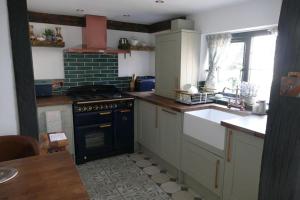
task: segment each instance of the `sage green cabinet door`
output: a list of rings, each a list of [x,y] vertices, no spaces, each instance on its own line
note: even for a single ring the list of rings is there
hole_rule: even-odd
[[[159,107],[159,114],[158,112],[159,120],[159,127],[160,147],[160,151],[158,155],[163,159],[175,167],[179,168],[180,152],[180,147],[179,149],[180,141],[180,135],[182,131],[182,118],[181,113],[175,112],[168,109]]]
[[[224,164],[224,160],[215,154],[211,153],[195,144],[185,140],[183,140],[182,147],[182,154],[181,165],[183,172],[194,178],[196,181],[209,190],[219,196],[222,196],[223,178]]]
[[[259,185],[260,175],[261,162],[263,149],[263,139],[259,138],[240,132],[236,132],[229,130],[227,134],[227,145],[226,152],[227,155],[225,163],[224,189],[223,194],[223,200],[257,200],[258,198]]]
[[[156,39],[156,43],[155,58],[156,66],[155,70],[156,80],[155,90],[156,94],[170,98],[175,98],[175,91],[179,86],[180,71],[181,57],[181,47],[180,34],[164,34],[162,35],[158,35]]]
[[[157,117],[158,113],[158,108],[156,105],[143,101],[139,100],[138,109],[139,109],[138,114],[138,139],[140,143],[151,151],[155,153],[158,153],[159,149],[158,134],[158,121]]]

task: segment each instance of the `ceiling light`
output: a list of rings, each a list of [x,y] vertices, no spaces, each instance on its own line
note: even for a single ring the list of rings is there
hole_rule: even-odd
[[[132,15],[128,14],[123,14],[123,17],[130,17]]]
[[[80,8],[76,9],[76,12],[80,12],[80,13],[84,12],[84,9],[78,9]]]
[[[166,1],[162,0],[155,0],[155,3],[164,3]]]

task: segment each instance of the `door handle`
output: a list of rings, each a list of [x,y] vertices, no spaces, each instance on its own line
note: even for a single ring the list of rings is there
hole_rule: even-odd
[[[158,128],[158,108],[156,105],[155,110],[155,128]]]
[[[219,172],[220,160],[217,160],[216,163],[215,180],[215,189],[218,189],[219,185],[218,187]]]
[[[99,112],[99,115],[107,115],[111,114],[111,112]]]
[[[227,142],[227,162],[231,162],[232,150],[232,144],[230,143],[232,143],[231,139],[232,141],[232,133],[233,135],[232,130],[230,130],[228,131]]]
[[[178,115],[176,113],[165,109],[162,109],[162,111],[173,115]]]
[[[111,127],[111,124],[102,124],[98,127],[101,128],[106,128]]]

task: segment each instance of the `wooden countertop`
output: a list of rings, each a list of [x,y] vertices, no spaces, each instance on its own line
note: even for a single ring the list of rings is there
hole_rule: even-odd
[[[204,109],[213,108],[227,109],[226,106],[224,106],[217,104],[212,103],[210,104],[187,105],[176,102],[175,100],[156,95],[155,96],[154,92],[127,92],[127,94],[131,95],[136,98],[164,107],[179,112],[186,112],[191,111]]]
[[[232,129],[247,133],[251,134],[257,137],[264,138],[266,130],[267,119],[267,115],[263,116],[251,115],[250,116],[240,117],[228,120],[225,120],[221,122],[221,125],[226,127]]]
[[[0,199],[23,200],[32,199],[55,200],[65,199],[80,200],[85,200],[89,199],[88,195],[82,183],[78,172],[72,159],[70,154],[67,151],[50,154],[30,157],[8,161],[0,162],[0,167],[15,167],[18,171],[18,175],[7,182],[0,184]]]
[[[63,95],[59,96],[55,96],[45,97],[41,97],[37,98],[37,105],[38,107],[51,106],[61,105],[72,104],[73,102],[70,97]]]
[[[241,112],[243,111],[229,109],[225,106],[213,103],[209,104],[200,104],[191,106],[182,104],[176,102],[172,99],[170,99],[156,95],[152,92],[128,92],[128,94],[133,96],[136,98],[170,109],[179,112],[185,112],[197,110],[213,108],[223,111],[230,112],[241,116],[234,119],[222,121],[221,124],[222,126],[254,135],[261,138],[264,138],[267,119],[267,116],[260,116],[252,115],[251,112]]]

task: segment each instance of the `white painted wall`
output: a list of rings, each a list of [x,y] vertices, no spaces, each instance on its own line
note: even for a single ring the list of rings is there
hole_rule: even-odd
[[[132,51],[131,56],[127,55],[125,59],[123,54],[119,54],[118,56],[119,66],[119,77],[130,76],[132,76],[132,74],[136,74],[138,76],[144,76],[155,75],[155,53],[153,52],[139,51]],[[108,30],[108,46],[113,48],[117,48],[118,46],[118,42],[121,37],[124,37],[130,39],[136,39],[149,45],[154,46],[155,42],[155,36],[152,34],[135,32]]]
[[[281,8],[282,0],[255,0],[246,2],[231,6],[216,9],[199,13],[198,14],[187,17],[195,21],[195,29],[201,33],[201,38],[200,69],[199,80],[205,80],[206,76],[205,69],[208,69],[207,62],[207,49],[205,37],[208,34],[230,32],[239,32],[262,29],[268,27],[273,26],[278,24],[280,13]]]
[[[36,47],[32,47],[33,66],[34,70],[34,76],[36,80],[41,79],[63,79],[64,77],[63,48],[58,48]],[[34,27],[34,33],[42,35],[45,28],[50,28],[54,30],[56,26],[62,27],[62,34],[64,37],[66,48],[80,45],[82,42],[82,29],[79,27],[59,25],[39,23],[31,23]]]
[[[0,42],[1,46],[0,51],[0,107],[0,135],[15,135],[19,133],[18,123],[17,104],[16,100],[15,83],[13,67],[10,38],[7,7],[6,0],[0,0],[0,22],[1,26],[0,33]]]
[[[63,48],[32,47],[33,64],[34,70],[34,75],[36,80],[43,79],[64,79],[63,49]],[[133,51],[131,57],[127,56],[125,60],[124,55],[120,54],[119,57],[119,76],[130,76],[134,73],[137,75],[154,75],[155,64],[154,57],[154,52],[139,52]],[[79,27],[68,26],[58,25],[39,23],[29,23],[34,25],[34,30],[35,34],[42,34],[45,28],[49,28],[54,29],[56,25],[62,27],[62,33],[66,46],[65,48],[77,46],[82,44],[82,29]],[[154,44],[154,37],[152,34],[144,33],[132,32],[124,31],[108,30],[108,42],[108,47],[117,48],[118,44],[119,38],[123,37],[130,38],[135,38],[141,41],[143,41],[150,45]]]

